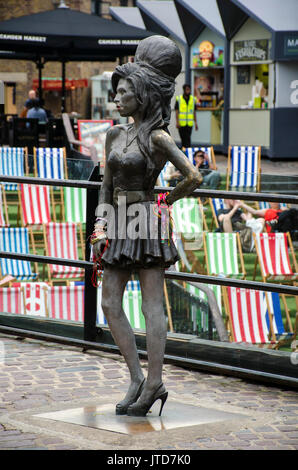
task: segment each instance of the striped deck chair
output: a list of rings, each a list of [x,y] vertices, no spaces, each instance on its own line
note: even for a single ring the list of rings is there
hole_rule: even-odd
[[[0,185],[0,227],[5,227],[9,226],[9,221],[7,205],[6,196],[5,190],[3,185],[1,183]]]
[[[52,319],[65,320],[76,322],[84,322],[84,286],[78,285],[72,285],[70,286],[49,286],[46,291],[47,301],[47,316]]]
[[[219,227],[218,218],[218,211],[221,209],[226,209],[227,207],[225,203],[225,200],[221,198],[209,198],[209,203],[210,205],[214,223],[217,228]]]
[[[270,203],[266,201],[260,201],[256,204],[258,204],[258,209],[262,210],[263,209],[269,209],[270,207]],[[290,206],[286,203],[280,203],[279,206],[281,208],[287,208]]]
[[[187,248],[189,249],[200,249],[203,245],[203,240],[202,236],[204,228],[204,216],[202,207],[195,198],[183,198],[173,203],[172,214],[176,236],[182,236],[185,241],[192,245]]]
[[[191,163],[195,164],[194,158],[194,154],[198,151],[200,150],[207,154],[209,162],[209,166],[211,163],[216,171],[217,168],[213,146],[209,146],[211,147],[190,147],[185,149],[184,152],[187,157],[191,162]]]
[[[227,170],[226,189],[228,190],[255,191],[260,191],[260,181],[261,159],[261,148],[258,146],[229,146]]]
[[[269,302],[270,295],[262,291],[230,287],[225,287],[224,292],[225,308],[229,318],[231,337],[231,341],[239,343],[245,343],[274,348],[278,348],[280,343],[276,336],[274,326],[274,312]]]
[[[271,281],[286,282],[298,281],[298,267],[290,235],[286,233],[258,233],[260,234],[253,233],[254,241],[256,249],[257,257],[260,266],[263,282]],[[292,268],[289,252],[291,252],[293,263],[293,267]]]
[[[145,330],[145,319],[143,315],[141,307],[142,305],[142,298],[140,286],[139,281],[128,281],[127,285],[124,292],[123,299],[123,309],[133,329],[134,328],[141,329]]]
[[[220,275],[226,277],[246,278],[246,275],[243,257],[239,235],[239,233],[231,233],[213,232],[211,233],[204,233],[204,248],[207,271],[208,275]],[[240,273],[238,257],[240,258],[241,271]]]
[[[0,287],[0,313],[21,314],[22,312],[22,306],[21,289],[18,287]]]
[[[208,314],[203,316],[201,311],[198,312],[196,308],[192,313],[192,318],[194,326],[194,331],[197,325],[204,331],[208,331]],[[205,292],[194,286],[188,283],[185,283],[185,289],[191,294],[197,297],[207,303],[208,303],[208,298]],[[221,285],[209,285],[208,283],[208,287],[213,290],[215,295],[220,312],[222,312]]]
[[[170,163],[168,160],[165,164],[158,177],[156,185],[159,186],[166,187],[170,186],[169,185],[167,180],[165,180],[165,176],[167,167]]]
[[[21,289],[22,297],[22,314],[31,316],[35,316],[46,317],[46,291],[48,288],[48,284],[44,282],[30,282],[28,283],[24,282],[19,283],[13,283],[12,286],[14,287],[18,287]]]
[[[289,311],[284,293],[280,295],[275,292],[267,292],[267,300],[264,292],[264,301],[266,304],[266,312],[265,317],[268,330],[269,332],[270,328],[270,314],[272,319],[272,325],[275,336],[279,343],[280,344],[284,344],[292,341],[295,337],[290,317]],[[283,304],[286,317],[287,330],[285,327],[282,317],[281,304],[281,299]]]
[[[17,147],[0,147],[0,175],[13,176],[18,176],[22,177],[28,175],[28,152],[27,148]],[[5,191],[16,191],[18,188],[18,183],[4,183]]]
[[[21,212],[20,210],[21,221],[23,226],[30,226],[34,229],[41,229],[42,224],[51,222],[50,198],[50,194],[49,187],[40,185],[21,184],[19,192],[19,201]]]
[[[44,235],[46,252],[47,256],[64,259],[69,259],[78,260],[79,258],[78,253],[77,226],[73,223],[57,223],[51,222],[44,225]],[[84,269],[77,267],[58,265],[50,264],[48,267],[48,274],[49,282],[62,282],[66,280],[82,278],[84,275]]]
[[[0,228],[0,250],[4,251],[20,253],[29,254],[29,234],[30,236],[32,245],[34,249],[33,235],[30,229],[17,227],[15,228]],[[7,259],[9,258],[1,258],[0,261],[2,277],[3,276],[11,274],[18,281],[27,281],[36,280],[38,276],[37,264],[34,262],[35,272],[32,271],[31,265],[30,261]]]
[[[87,190],[84,188],[67,187],[63,188],[64,192],[65,212],[65,222],[83,223],[87,222],[86,221],[86,206]]]
[[[126,316],[132,328],[145,330],[145,319],[143,315],[141,307],[142,303],[142,299],[140,286],[139,281],[128,281],[128,282],[124,291],[123,300],[122,306]],[[107,321],[103,313],[101,306],[101,286],[99,286],[97,290],[97,320],[99,324],[107,325]]]
[[[66,160],[66,152],[65,148],[41,148],[33,147],[34,161],[34,176],[48,179],[68,179],[68,176]],[[56,221],[56,205],[61,206],[61,221],[64,210],[63,187],[51,187],[50,189],[53,207],[54,221]],[[54,193],[56,197],[54,199]]]

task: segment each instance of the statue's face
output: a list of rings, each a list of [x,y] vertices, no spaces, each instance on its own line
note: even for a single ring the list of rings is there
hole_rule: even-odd
[[[122,117],[133,116],[139,108],[139,104],[137,101],[134,91],[130,82],[126,79],[121,78],[118,83],[116,94],[114,101],[116,105],[117,109]]]

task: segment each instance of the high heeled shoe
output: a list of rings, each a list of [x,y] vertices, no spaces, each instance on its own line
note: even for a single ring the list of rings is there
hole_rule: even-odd
[[[159,416],[161,416],[163,407],[166,401],[168,396],[168,392],[164,389],[164,387],[163,383],[159,385],[159,386],[154,393],[152,397],[150,402],[145,403],[141,403],[140,401],[129,406],[127,410],[127,415],[132,416],[145,416],[156,401],[159,399],[161,400],[161,408],[160,406]]]
[[[129,406],[137,401],[143,390],[143,389],[145,382],[145,377],[139,386],[135,395],[135,396],[130,399],[125,400],[125,399],[121,402],[119,402],[116,406],[116,415],[123,415],[127,414],[127,410]]]

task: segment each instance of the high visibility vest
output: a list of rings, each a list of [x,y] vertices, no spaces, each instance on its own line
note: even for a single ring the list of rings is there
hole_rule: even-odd
[[[176,101],[178,101],[179,110],[178,114],[178,118],[179,124],[182,127],[188,126],[192,127],[194,123],[194,115],[195,99],[192,94],[189,97],[188,104],[182,95],[176,97]]]

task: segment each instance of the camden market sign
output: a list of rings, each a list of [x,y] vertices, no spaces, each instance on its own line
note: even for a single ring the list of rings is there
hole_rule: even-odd
[[[252,62],[259,61],[261,62],[269,60],[269,39],[262,39],[260,40],[254,40],[234,41],[234,62]]]

